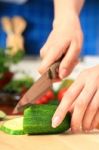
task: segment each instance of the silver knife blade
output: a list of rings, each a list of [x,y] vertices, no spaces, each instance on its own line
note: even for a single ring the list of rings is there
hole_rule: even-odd
[[[25,108],[35,103],[35,101],[43,95],[52,85],[52,78],[51,80],[49,72],[46,72],[46,73],[42,75],[39,79],[40,80],[36,80],[38,81],[34,83],[36,84],[32,85],[32,86],[26,93],[18,103],[15,108],[13,112],[14,114],[20,112],[24,110],[24,108]]]

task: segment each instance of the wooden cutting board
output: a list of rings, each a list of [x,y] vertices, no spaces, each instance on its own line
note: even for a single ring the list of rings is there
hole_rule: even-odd
[[[99,150],[99,131],[94,132],[87,134],[73,134],[69,132],[69,133],[54,135],[40,135],[35,136],[31,135],[32,136],[24,135],[17,136],[15,135],[10,135],[6,134],[1,131],[0,134],[0,150],[34,150],[95,150]]]

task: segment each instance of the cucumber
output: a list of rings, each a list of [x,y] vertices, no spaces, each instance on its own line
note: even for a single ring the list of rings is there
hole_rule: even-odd
[[[21,135],[25,134],[23,128],[23,117],[17,117],[19,118],[15,118],[4,122],[0,128],[0,130],[4,131],[6,133],[13,135]]]
[[[67,114],[63,122],[56,128],[52,128],[51,123],[52,117],[57,107],[57,105],[34,105],[32,106],[31,106],[24,111],[23,127],[25,133],[28,134],[57,134],[65,131],[69,129],[70,127],[70,123],[71,117],[70,113]]]
[[[70,127],[70,123],[71,117],[70,113],[67,114],[64,120],[61,124],[61,125],[56,128],[52,128],[51,123],[52,117],[57,107],[57,105],[52,105],[48,104],[50,105],[33,105],[25,109],[24,113],[24,117],[19,117],[6,121],[1,125],[0,130],[4,131],[4,132],[12,135],[16,135],[31,134],[57,134],[65,131],[69,129]]]
[[[2,111],[0,111],[0,120],[2,120],[6,118],[6,114]]]

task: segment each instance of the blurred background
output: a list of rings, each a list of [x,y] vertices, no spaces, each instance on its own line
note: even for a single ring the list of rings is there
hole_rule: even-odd
[[[6,16],[10,18],[11,18],[15,16],[19,16],[24,18],[27,24],[27,26],[23,33],[23,34],[25,41],[25,46],[26,54],[31,55],[39,55],[39,51],[45,42],[52,28],[53,14],[53,0],[0,0],[0,18]],[[98,43],[99,37],[99,28],[98,30],[99,24],[99,17],[98,13],[99,7],[99,1],[97,0],[85,0],[85,4],[84,6],[80,17],[82,26],[84,33],[84,43],[82,53],[81,55],[95,55],[99,54],[99,41]],[[0,47],[5,48],[6,46],[6,34],[2,28],[1,24],[0,27]]]
[[[38,69],[41,61],[39,55],[40,48],[42,47],[46,40],[52,28],[53,16],[54,16],[53,7],[53,0],[0,0],[0,109],[8,114],[12,114],[12,110],[21,97],[33,83],[37,80],[39,76]],[[76,78],[80,71],[97,64],[99,64],[99,56],[98,58],[99,52],[99,0],[85,0],[84,6],[80,16],[81,23],[84,34],[84,42],[82,50],[80,57],[81,57],[80,63],[76,67],[70,76],[62,82],[55,84],[51,92],[57,97],[51,99],[58,99],[57,94],[60,90],[60,89],[64,87],[68,88]],[[43,103],[47,103],[49,101],[43,100]]]

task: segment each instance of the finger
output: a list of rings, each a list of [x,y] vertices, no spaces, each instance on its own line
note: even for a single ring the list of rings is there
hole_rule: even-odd
[[[59,68],[59,72],[60,78],[63,78],[69,74],[75,65],[75,63],[78,59],[79,54],[80,52],[80,48],[78,47],[78,43],[76,41],[72,41],[72,42],[66,54],[61,63]]]
[[[40,51],[40,57],[43,59],[46,55],[48,51],[47,51],[49,48],[47,44],[46,43]]]
[[[64,95],[64,96],[61,102],[60,103],[60,104],[57,109],[53,116],[52,121],[52,127],[54,127],[54,128],[58,126],[63,120],[64,119],[66,114],[68,111],[70,107],[73,103],[74,102],[76,97],[78,96],[82,89],[84,85],[82,81],[80,83],[80,79],[78,77],[78,81],[77,79],[66,92]]]
[[[83,121],[83,125],[82,123],[83,130],[87,130],[91,129],[91,125],[97,111],[98,111],[99,105],[99,91],[97,91],[95,95],[92,100],[92,101],[89,105],[85,113],[85,115]]]
[[[89,84],[85,85],[85,86],[78,98],[77,97],[76,102],[72,117],[71,124],[71,128],[73,132],[79,132],[81,128],[80,127],[82,126],[82,122],[84,115],[89,103],[92,99],[93,95],[95,94],[96,90],[95,86],[92,84]]]
[[[48,37],[46,42],[42,48],[41,47],[40,54],[41,58],[44,58],[48,52],[50,48],[53,44],[54,40],[53,39],[54,37],[53,32],[51,32]]]
[[[66,48],[67,48],[69,43],[67,42],[66,46],[64,47],[63,48],[62,43],[58,43],[58,44],[51,47],[50,47],[49,51],[46,56],[43,60],[39,69],[39,71],[41,74],[45,72],[47,69],[48,71],[48,69],[50,66],[52,64],[62,56],[66,50]]]
[[[91,129],[95,129],[99,124],[99,108],[93,120],[91,127]],[[98,99],[99,99],[99,98],[98,97]]]
[[[71,112],[72,113],[74,109],[75,105],[75,100],[71,106],[70,105],[69,112]]]

